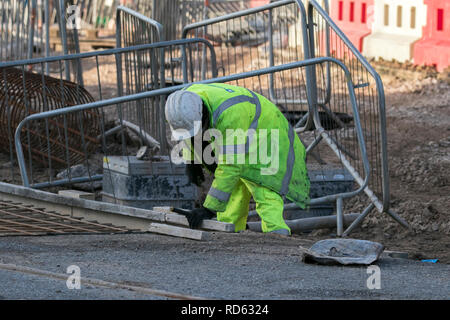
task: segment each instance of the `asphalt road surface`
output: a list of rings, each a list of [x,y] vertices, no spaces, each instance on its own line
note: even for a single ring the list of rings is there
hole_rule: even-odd
[[[171,293],[211,299],[409,299],[450,299],[450,265],[384,257],[375,263],[379,268],[379,282],[368,279],[374,274],[364,266],[322,266],[302,263],[299,246],[309,247],[313,244],[300,237],[287,237],[276,235],[265,235],[247,231],[239,234],[214,233],[212,240],[203,242],[150,234],[92,235],[75,235],[32,237],[0,237],[0,299],[170,299]],[[78,268],[82,281],[79,289],[69,289],[66,279],[73,275],[67,273],[69,266]],[[100,280],[108,282],[109,286],[98,284]],[[8,269],[10,265],[17,266],[18,270]],[[84,282],[85,278],[96,280]]]

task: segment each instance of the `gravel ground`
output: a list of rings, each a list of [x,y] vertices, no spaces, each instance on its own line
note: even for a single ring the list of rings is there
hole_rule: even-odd
[[[314,241],[301,237],[287,237],[276,235],[264,235],[247,231],[239,234],[215,233],[211,241],[201,242],[151,234],[105,235],[84,235],[2,238],[0,244],[0,264],[10,263],[65,274],[67,266],[76,265],[81,268],[81,277],[96,278],[101,280],[148,287],[155,289],[215,299],[435,299],[450,299],[450,266],[445,264],[434,264],[404,259],[382,258],[376,263],[381,269],[381,289],[368,290],[367,285],[368,274],[366,267],[354,266],[321,266],[302,263],[299,246],[309,247]],[[5,299],[154,299],[163,297],[147,296],[119,289],[92,288],[84,286],[79,290],[68,290],[64,281],[16,272],[6,271],[0,269],[0,296]]]
[[[420,257],[439,258],[441,262],[450,263],[450,156],[450,70],[440,73],[425,67],[415,67],[408,63],[402,64],[379,61],[373,64],[383,79],[386,96],[386,103],[391,202],[392,209],[408,222],[412,229],[407,232],[389,217],[374,212],[366,219],[361,230],[350,236],[378,241],[408,252]],[[357,197],[346,204],[350,211],[359,212],[363,209]],[[319,231],[320,236],[326,236],[328,231]]]

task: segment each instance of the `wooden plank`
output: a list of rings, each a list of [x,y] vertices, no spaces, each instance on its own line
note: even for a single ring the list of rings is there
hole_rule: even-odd
[[[203,220],[199,228],[202,229],[214,231],[229,232],[234,232],[235,228],[234,224],[227,223],[221,222],[214,220]],[[165,219],[166,222],[179,225],[188,226],[189,224],[186,217],[180,214],[172,213],[168,213],[170,214],[166,214]]]
[[[150,232],[177,237],[187,238],[189,239],[202,241],[210,239],[210,234],[204,231],[185,228],[157,223],[150,223],[148,230]]]
[[[102,39],[96,38],[98,39],[80,39],[79,42],[80,46],[103,47],[112,48],[116,47],[116,40],[114,39]],[[62,44],[60,40],[56,39],[51,39],[50,41],[50,45],[60,47]]]
[[[178,221],[178,223],[188,227],[187,219],[181,215],[174,217],[174,213],[167,214],[160,211],[149,210],[83,199],[64,197],[60,195],[47,192],[4,183],[0,181],[0,200],[18,202],[26,205],[29,204],[38,207],[46,208],[47,211],[53,211],[76,218],[83,218],[92,221],[97,221],[100,223],[110,223],[116,226],[122,226],[129,229],[143,231],[148,231],[149,224],[153,222],[164,223],[169,223],[169,221]],[[215,231],[222,231],[221,227],[216,227],[224,224],[231,225],[225,223],[212,220],[207,220],[211,222],[204,225]],[[200,230],[194,230],[183,228],[178,229],[191,231],[191,234],[202,234]],[[167,228],[176,228],[176,226],[167,226]],[[223,230],[229,230],[230,225]],[[231,224],[233,232],[235,226]]]
[[[85,39],[90,40],[94,40],[98,38],[98,30],[96,29],[86,29],[84,30],[86,34],[86,35]]]
[[[95,200],[95,195],[96,194],[87,192],[76,190],[59,190],[58,193],[60,195],[68,197],[80,199]]]
[[[64,197],[60,195],[38,190],[0,182],[0,200],[21,203],[25,205],[29,204],[38,207],[44,208],[48,211],[52,211],[68,215],[75,218],[83,218],[92,221],[97,221],[100,223],[110,223],[116,226],[122,226],[129,229],[142,231],[144,232],[148,231],[148,225],[152,222],[165,222],[165,214],[161,212],[131,207],[122,206],[114,204],[107,203],[82,199]]]
[[[184,226],[188,226],[189,224],[186,217],[180,214],[172,212],[172,207],[153,207],[153,211],[161,212],[165,213],[165,222]],[[234,232],[235,228],[234,224],[219,221],[215,220],[211,220],[203,220],[200,226],[201,229],[209,230],[213,231],[230,232]]]
[[[173,207],[165,206],[154,206],[152,210],[154,211],[166,213],[172,214],[173,213],[172,211]]]
[[[48,210],[54,210],[58,212],[71,214],[72,216],[75,208],[83,210],[89,209],[98,212],[111,215],[112,214],[140,218],[157,222],[164,222],[165,220],[164,213],[139,208],[131,207],[96,201],[81,199],[63,197],[59,195],[43,191],[0,182],[0,199],[14,201],[25,204],[30,204],[36,207],[40,206],[40,205]],[[55,208],[49,208],[49,203],[55,204]],[[13,197],[14,195],[18,197]]]

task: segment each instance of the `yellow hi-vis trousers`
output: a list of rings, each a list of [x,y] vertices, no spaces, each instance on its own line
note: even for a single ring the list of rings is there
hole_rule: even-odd
[[[245,230],[249,209],[250,200],[252,196],[256,204],[256,210],[261,219],[262,232],[273,232],[288,235],[290,235],[290,229],[285,222],[283,218],[283,208],[284,204],[283,200],[279,194],[267,188],[241,178],[232,192],[225,211],[223,212],[217,212],[217,220],[235,224],[235,232]]]

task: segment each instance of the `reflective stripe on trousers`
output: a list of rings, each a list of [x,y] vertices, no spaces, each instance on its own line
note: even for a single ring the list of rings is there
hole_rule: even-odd
[[[231,194],[217,189],[213,187],[212,186],[207,194],[223,202],[228,202],[229,198],[230,198]]]

